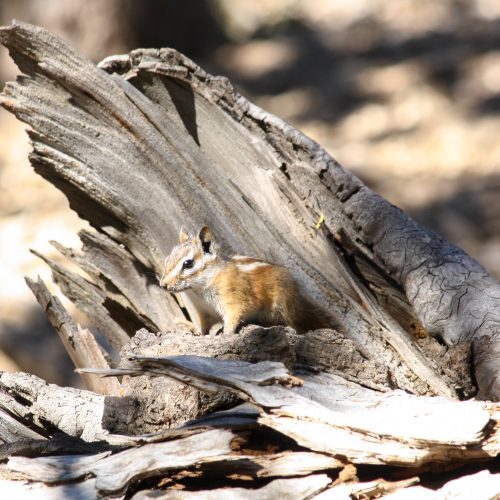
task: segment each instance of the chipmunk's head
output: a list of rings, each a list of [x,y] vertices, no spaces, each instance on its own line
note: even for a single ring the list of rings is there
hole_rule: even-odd
[[[180,292],[192,288],[203,288],[217,266],[219,255],[219,246],[213,241],[210,229],[206,226],[203,226],[195,237],[191,236],[184,229],[180,229],[179,244],[173,248],[170,254],[165,260],[165,267],[160,282],[160,286],[165,287],[168,291],[175,292]]]

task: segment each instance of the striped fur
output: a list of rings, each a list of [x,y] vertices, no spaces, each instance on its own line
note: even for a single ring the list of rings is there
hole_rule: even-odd
[[[189,289],[199,292],[224,320],[224,332],[235,332],[242,323],[254,323],[266,326],[277,325],[289,325],[300,331],[332,325],[331,319],[327,318],[322,311],[301,296],[296,283],[287,269],[259,259],[238,255],[226,259],[220,253],[219,248],[213,240],[209,229],[204,226],[197,236],[191,237],[181,230],[180,242],[166,259],[165,266],[160,285],[172,292],[179,292]],[[192,267],[185,268],[186,261],[192,261]]]

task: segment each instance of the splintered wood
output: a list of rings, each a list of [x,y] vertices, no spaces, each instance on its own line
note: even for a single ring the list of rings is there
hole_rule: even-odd
[[[97,342],[91,331],[80,328],[40,280],[27,282],[66,347],[88,390],[57,387],[27,373],[0,373],[0,491],[9,497],[128,498],[328,499],[393,497],[443,499],[458,495],[478,499],[499,498],[500,476],[491,465],[500,452],[500,403],[458,400],[462,397],[500,400],[500,285],[480,265],[457,248],[421,226],[372,191],[302,133],[238,95],[226,79],[210,75],[173,49],[139,49],[127,55],[109,57],[97,67],[55,36],[36,26],[16,22],[0,29],[0,38],[23,74],[1,92],[0,104],[28,125],[33,147],[30,160],[35,170],[67,195],[71,207],[94,228],[80,233],[83,249],[78,252],[53,243],[78,272],[43,256],[62,292],[88,316],[89,322],[107,341],[107,352]],[[299,335],[288,327],[245,326],[238,335],[209,335],[197,337],[177,326],[187,318],[199,326],[203,313],[188,296],[175,297],[161,290],[156,279],[182,225],[191,231],[208,223],[229,251],[265,258],[286,266],[299,282],[301,293],[329,309],[340,321],[339,331],[328,329]],[[448,475],[428,480],[441,470]]]
[[[139,49],[128,55],[109,58],[97,67],[55,36],[38,27],[17,22],[0,30],[0,38],[24,75],[15,82],[9,82],[0,97],[0,104],[29,125],[33,148],[30,159],[35,170],[65,193],[72,208],[94,228],[80,234],[84,249],[80,253],[55,243],[62,254],[81,270],[81,274],[45,257],[59,287],[84,313],[115,350],[120,350],[141,326],[153,331],[175,328],[177,320],[188,317],[198,325],[201,313],[188,296],[175,298],[161,291],[156,280],[183,224],[192,232],[207,222],[228,251],[261,257],[286,266],[297,280],[305,296],[328,308],[344,327],[336,344],[325,342],[325,357],[318,356],[319,364],[334,363],[353,380],[362,378],[374,388],[398,388],[420,395],[438,395],[453,398],[479,390],[483,398],[496,398],[496,317],[490,312],[498,309],[498,284],[474,261],[375,194],[307,137],[237,94],[226,79],[209,75],[186,57],[171,49]],[[468,373],[450,359],[443,367],[435,353],[441,344],[433,338],[418,348],[410,331],[417,326],[442,337],[446,345],[467,341],[478,356],[472,356],[478,388],[454,373]],[[347,356],[334,356],[336,345]]]
[[[499,430],[500,405],[477,402],[455,402],[440,398],[422,398],[395,391],[382,394],[347,381],[334,385],[338,376],[325,374],[319,377],[303,372],[301,384],[297,384],[297,377],[290,377],[282,364],[274,362],[251,363],[193,356],[153,357],[138,356],[129,360],[129,367],[121,369],[83,369],[87,373],[115,376],[127,374],[135,376],[167,377],[208,392],[227,391],[250,403],[256,411],[237,408],[192,421],[177,430],[157,435],[131,437],[115,435],[102,430],[88,441],[106,441],[113,449],[93,453],[88,450],[80,454],[32,458],[13,456],[0,469],[4,477],[15,477],[35,483],[54,484],[55,492],[61,483],[89,482],[99,495],[122,495],[141,480],[163,482],[166,486],[187,485],[194,480],[210,479],[212,485],[251,481],[264,486],[250,492],[239,486],[227,491],[236,498],[244,491],[259,498],[271,498],[284,487],[290,488],[290,498],[306,498],[311,492],[347,493],[368,497],[415,485],[415,480],[396,483],[377,481],[365,484],[357,480],[355,485],[331,484],[340,470],[352,463],[362,466],[367,464],[390,465],[411,468],[447,464],[451,467],[497,456],[500,451]],[[16,387],[34,387],[26,394],[29,407],[43,382],[27,374],[5,375],[0,380],[0,394],[15,392]],[[81,436],[83,431],[63,423],[61,419],[53,419],[49,422],[38,422],[41,434],[58,427],[70,435]],[[267,441],[274,440],[283,451],[256,448],[261,439],[247,433],[268,428]],[[80,404],[86,391],[73,390],[64,397],[66,410]],[[62,389],[52,386],[52,398],[47,386],[43,400],[46,407],[57,406]],[[98,414],[106,413],[106,399],[96,400]],[[29,424],[32,417],[20,408],[17,415]],[[489,485],[500,484],[500,475],[488,476]],[[176,493],[167,489],[165,498],[176,498]],[[11,434],[1,433],[2,440],[13,439]],[[149,498],[148,492],[141,492],[136,498]],[[302,481],[282,478],[304,476]],[[210,493],[203,489],[204,494],[217,495],[217,487]],[[123,412],[128,411],[128,402],[124,401]],[[283,441],[284,437],[292,438],[286,445]],[[114,401],[114,411],[121,410]],[[188,497],[203,494],[190,492]]]

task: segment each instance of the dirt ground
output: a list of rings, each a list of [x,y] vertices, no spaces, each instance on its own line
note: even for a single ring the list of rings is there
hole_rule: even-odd
[[[27,0],[3,2],[0,6],[0,22],[5,25],[14,17],[41,25],[62,36],[93,60],[141,46],[176,46],[209,71],[228,76],[244,96],[293,124],[325,147],[340,162],[386,198],[467,251],[495,275],[500,278],[500,2],[494,0],[391,1],[375,0],[236,0],[188,0],[184,9],[176,9],[173,1],[145,1],[139,17],[132,1],[114,0],[108,2],[73,0],[68,2]],[[22,124],[0,109],[0,362],[0,369],[24,369],[59,383],[78,383],[57,338],[25,284],[23,276],[51,278],[46,266],[29,252],[30,247],[52,256],[56,255],[48,242],[54,239],[72,247],[78,246],[77,230],[85,225],[69,210],[65,197],[31,171],[27,157],[30,148]],[[0,79],[4,81],[16,75],[5,51],[0,53]]]

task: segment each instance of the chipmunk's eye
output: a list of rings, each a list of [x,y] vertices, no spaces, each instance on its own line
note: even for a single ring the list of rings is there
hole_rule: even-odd
[[[188,259],[184,261],[182,267],[183,270],[192,268],[194,264],[194,260],[192,259]]]

